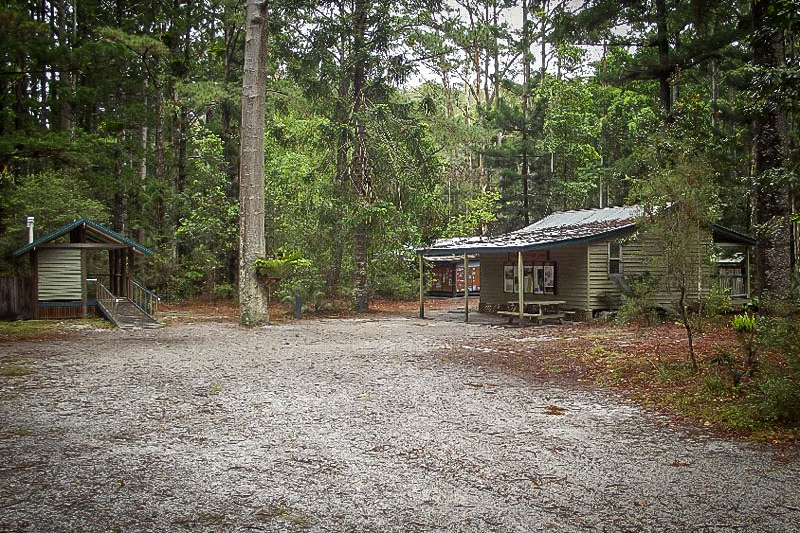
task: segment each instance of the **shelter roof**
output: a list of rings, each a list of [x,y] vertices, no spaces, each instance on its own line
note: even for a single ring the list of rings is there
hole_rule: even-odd
[[[86,230],[86,242],[105,243],[112,245],[122,245],[133,248],[137,252],[146,255],[153,255],[152,250],[112,230],[85,217],[83,217],[41,237],[33,242],[13,252],[12,256],[17,257],[33,250],[66,234],[79,227],[84,226]]]
[[[642,215],[643,211],[639,205],[576,210],[556,212],[536,222],[518,230],[495,236],[459,237],[437,241],[430,247],[417,250],[427,256],[461,254],[518,252],[562,246],[597,240],[636,230],[636,218]],[[751,245],[756,245],[755,239],[713,223],[712,230],[715,241]]]

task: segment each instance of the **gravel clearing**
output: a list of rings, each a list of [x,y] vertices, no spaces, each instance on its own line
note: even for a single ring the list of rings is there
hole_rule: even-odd
[[[800,531],[800,466],[795,460],[781,461],[768,448],[727,440],[645,411],[611,393],[531,380],[458,361],[461,349],[490,349],[495,338],[515,335],[529,342],[545,342],[560,326],[508,329],[443,321],[394,317],[373,319],[306,320],[245,331],[231,324],[181,324],[154,331],[87,330],[64,340],[0,344],[0,364],[33,372],[0,376],[0,530],[23,531],[497,531]]]

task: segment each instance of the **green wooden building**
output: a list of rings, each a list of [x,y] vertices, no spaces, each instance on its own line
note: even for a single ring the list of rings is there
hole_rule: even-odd
[[[465,237],[438,241],[431,247],[417,251],[426,256],[463,254],[480,256],[481,269],[480,311],[488,312],[499,310],[513,301],[559,300],[562,308],[586,319],[598,311],[616,309],[620,304],[624,284],[631,276],[648,272],[658,280],[661,273],[653,259],[658,250],[654,244],[636,236],[636,218],[643,211],[637,206],[614,207],[556,212],[522,229],[493,237]],[[750,248],[757,243],[751,237],[714,224],[707,235],[728,257],[738,252],[742,258],[734,268],[728,259],[704,272],[699,272],[690,297],[707,293],[716,285],[728,291],[734,303],[743,304],[750,298]],[[674,306],[675,296],[663,286],[653,297],[652,305],[667,308]],[[519,268],[523,270],[522,295],[519,286]]]
[[[110,229],[87,218],[81,218],[37,239],[33,236],[33,219],[28,217],[29,243],[12,253],[16,258],[28,254],[30,262],[30,299],[34,301],[32,319],[92,317],[97,309],[118,325],[123,325],[125,319],[122,315],[126,305],[134,308],[132,314],[154,315],[157,298],[135,281],[134,274],[137,269],[137,257],[145,257],[153,254],[150,249]]]

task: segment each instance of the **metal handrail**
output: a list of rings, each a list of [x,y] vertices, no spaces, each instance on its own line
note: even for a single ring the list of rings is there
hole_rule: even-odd
[[[120,326],[115,317],[116,317],[119,299],[112,294],[101,282],[95,280],[96,292],[96,299],[98,304],[104,312],[107,317],[115,326]]]
[[[129,280],[127,294],[129,299],[146,314],[151,318],[156,319],[156,315],[158,311],[158,306],[160,299],[156,294],[149,290],[139,283],[134,280]]]

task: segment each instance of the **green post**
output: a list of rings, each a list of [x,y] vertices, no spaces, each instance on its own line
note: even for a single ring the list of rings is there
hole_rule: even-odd
[[[468,255],[465,251],[464,256],[464,286],[465,308],[465,322],[469,323],[469,297],[468,274],[468,264],[469,260]]]
[[[424,318],[424,276],[423,257],[421,253],[419,255],[419,318]]]
[[[518,295],[519,317],[519,325],[522,326],[523,324],[524,312],[524,276],[523,253],[522,251],[518,251],[518,274],[517,278],[518,284]]]

